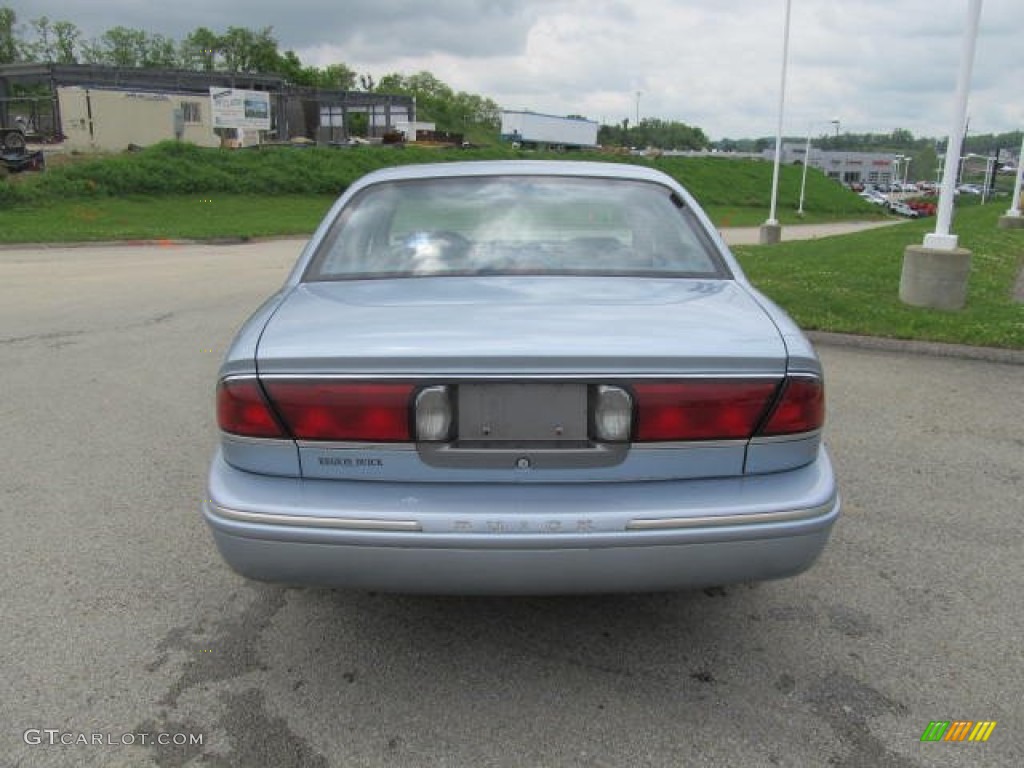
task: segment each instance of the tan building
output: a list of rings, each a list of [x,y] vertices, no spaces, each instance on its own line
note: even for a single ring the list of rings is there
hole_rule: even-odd
[[[120,151],[132,144],[143,146],[176,138],[202,146],[219,146],[222,140],[213,131],[210,98],[195,93],[153,92],[74,86],[56,88],[63,129],[68,149],[84,151]]]

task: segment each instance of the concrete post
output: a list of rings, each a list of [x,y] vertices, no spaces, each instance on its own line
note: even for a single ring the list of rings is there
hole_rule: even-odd
[[[965,307],[971,258],[971,251],[962,248],[948,249],[936,249],[923,246],[908,246],[905,250],[899,292],[900,300],[909,305],[947,310],[958,310]]]
[[[775,244],[781,241],[782,226],[777,222],[766,222],[760,226],[759,235],[759,243],[762,245]]]

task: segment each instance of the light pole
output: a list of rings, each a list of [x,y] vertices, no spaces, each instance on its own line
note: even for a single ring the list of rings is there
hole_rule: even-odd
[[[776,217],[777,200],[781,158],[785,92],[788,56],[791,8],[791,0],[786,0],[785,13],[782,63],[778,105],[778,113],[769,218],[760,228],[759,243],[764,244],[778,243],[781,239],[781,227]]]
[[[987,200],[989,187],[991,180],[991,176],[996,158],[989,155],[982,155],[974,153],[969,153],[962,158],[962,166],[960,176],[962,183],[967,166],[967,161],[973,159],[981,159],[985,160],[985,170],[981,186],[982,188],[981,195],[982,199],[980,203],[984,204]],[[977,186],[972,183],[973,186]]]
[[[959,162],[959,166],[956,179],[956,185],[958,186],[964,183],[964,175],[966,167],[967,161],[969,159],[969,155],[960,158]]]
[[[1022,142],[1020,152],[1018,156],[1014,190],[1010,207],[1006,214],[999,219],[998,226],[1001,228],[1024,228],[1024,216],[1020,210],[1022,186],[1022,179],[1024,179],[1024,137],[1022,137]]]
[[[942,250],[955,250],[958,245],[958,238],[951,231],[956,173],[959,162],[961,147],[966,127],[967,106],[982,0],[969,0],[967,18],[962,45],[960,66],[954,102],[954,116],[948,142],[935,232],[924,237],[924,247]]]
[[[951,232],[956,175],[964,132],[973,63],[982,4],[982,0],[968,0],[967,17],[964,29],[950,134],[948,140],[935,232],[925,235],[922,246],[909,246],[905,249],[899,291],[900,300],[909,305],[951,310],[960,309],[965,305],[971,257],[970,251],[958,247],[958,237]]]
[[[803,163],[801,183],[798,211],[798,215],[803,216],[804,212],[805,193],[807,174],[807,169],[810,160],[811,140],[811,132],[814,128],[812,123],[808,129],[805,147]],[[836,126],[836,135],[838,136],[840,120],[837,117],[828,122]]]
[[[992,156],[986,156],[986,167],[982,190],[982,205],[987,202],[989,191],[992,185],[992,180],[997,158]]]

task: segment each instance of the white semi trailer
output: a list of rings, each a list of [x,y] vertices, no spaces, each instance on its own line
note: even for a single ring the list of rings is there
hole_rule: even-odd
[[[598,123],[584,118],[569,118],[524,111],[502,111],[501,116],[501,138],[505,140],[524,144],[575,147],[595,147],[597,142]]]

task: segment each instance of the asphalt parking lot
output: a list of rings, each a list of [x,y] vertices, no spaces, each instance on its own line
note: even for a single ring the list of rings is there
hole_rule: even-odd
[[[4,534],[0,574],[3,620],[0,624],[0,766],[472,766],[896,766],[1024,766],[1024,536],[1024,366],[822,345],[829,390],[828,439],[842,484],[845,512],[820,563],[796,579],[680,594],[546,599],[434,599],[247,584],[223,565],[197,512],[215,439],[211,399],[219,358],[239,323],[282,281],[297,253],[295,241],[251,245],[0,250],[0,505]],[[997,721],[986,743],[921,743],[930,721]]]

